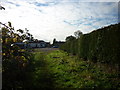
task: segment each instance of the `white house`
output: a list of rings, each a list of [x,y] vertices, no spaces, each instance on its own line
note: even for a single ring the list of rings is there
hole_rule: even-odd
[[[33,48],[45,48],[46,46],[46,42],[42,41],[44,42],[30,42],[28,43],[28,47]]]
[[[44,48],[50,46],[50,43],[49,42],[45,42],[42,40],[38,40],[40,41],[31,41],[26,43],[22,42],[15,43],[15,45],[17,45],[21,48]]]
[[[30,42],[28,43],[28,47],[33,48],[44,48],[48,46],[48,42],[44,42],[43,40],[38,40],[40,41],[36,41]],[[50,44],[50,43],[49,42],[49,44]]]

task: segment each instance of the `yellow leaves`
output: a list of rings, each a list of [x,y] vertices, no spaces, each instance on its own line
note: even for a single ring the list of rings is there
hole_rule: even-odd
[[[9,39],[10,38],[6,38],[5,41],[5,43],[8,43]]]
[[[13,41],[13,39],[11,38],[6,38],[5,41],[5,43],[12,43]]]
[[[17,56],[16,58],[19,62],[24,63],[28,61],[25,57],[26,56]]]
[[[23,56],[22,55],[22,60],[25,62],[27,62],[27,59]]]
[[[21,52],[25,52],[27,50],[23,49],[21,49],[17,51]]]
[[[22,66],[25,67],[28,61],[24,56],[21,56],[21,57],[23,61]]]
[[[8,33],[9,31],[10,30],[4,27],[0,30],[2,30],[2,35],[4,35]]]
[[[13,38],[13,42],[17,42],[17,38]]]
[[[17,42],[19,40],[16,38],[6,38],[5,41],[5,43],[10,43]]]
[[[15,58],[17,61],[18,63],[19,61],[19,66],[21,67],[25,67],[27,65],[28,61],[25,57],[26,56],[15,56]]]
[[[7,54],[3,53],[1,54],[4,56]]]

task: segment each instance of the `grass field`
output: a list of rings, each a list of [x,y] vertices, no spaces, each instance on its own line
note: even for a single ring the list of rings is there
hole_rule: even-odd
[[[32,64],[34,69],[32,73],[31,71],[33,83],[33,87],[42,88],[118,88],[120,84],[119,84],[120,82],[118,77],[118,73],[117,71],[113,71],[108,73],[106,70],[106,69],[94,64],[94,63],[87,61],[80,60],[79,58],[75,56],[71,56],[67,53],[63,51],[59,50],[54,50],[50,51],[49,50],[44,52],[40,50],[34,50],[33,55],[34,56],[33,59]],[[47,52],[49,51],[49,53]]]

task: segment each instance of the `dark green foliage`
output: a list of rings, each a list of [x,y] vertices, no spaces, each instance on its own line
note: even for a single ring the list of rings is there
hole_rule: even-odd
[[[74,38],[74,40],[66,41],[66,42],[62,47],[61,45],[61,49],[62,49],[70,53],[75,54],[84,59],[85,60],[92,60],[93,62],[97,62],[113,64],[116,65],[116,64],[120,64],[120,60],[119,62],[120,56],[120,30],[118,30],[120,26],[120,24],[114,24],[116,25],[111,25],[107,27],[102,28],[94,31],[90,33],[81,35],[81,37],[75,40]]]
[[[56,40],[54,37],[53,44],[54,45],[56,41]]]
[[[67,38],[66,36],[66,41],[71,41],[75,39],[75,37],[73,36],[68,36]]]

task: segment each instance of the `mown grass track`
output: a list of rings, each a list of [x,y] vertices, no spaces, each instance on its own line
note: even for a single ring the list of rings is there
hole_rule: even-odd
[[[75,56],[69,56],[68,53],[64,52],[60,50],[55,50],[46,54],[46,52],[42,52],[38,51],[33,53],[34,55],[34,63],[33,61],[34,66],[33,79],[35,83],[34,82],[34,87],[41,88],[118,88],[119,86],[120,81],[118,79],[118,74],[115,72],[110,73],[106,73],[104,70],[104,68],[100,68],[95,65],[91,62],[84,61],[79,59]]]

